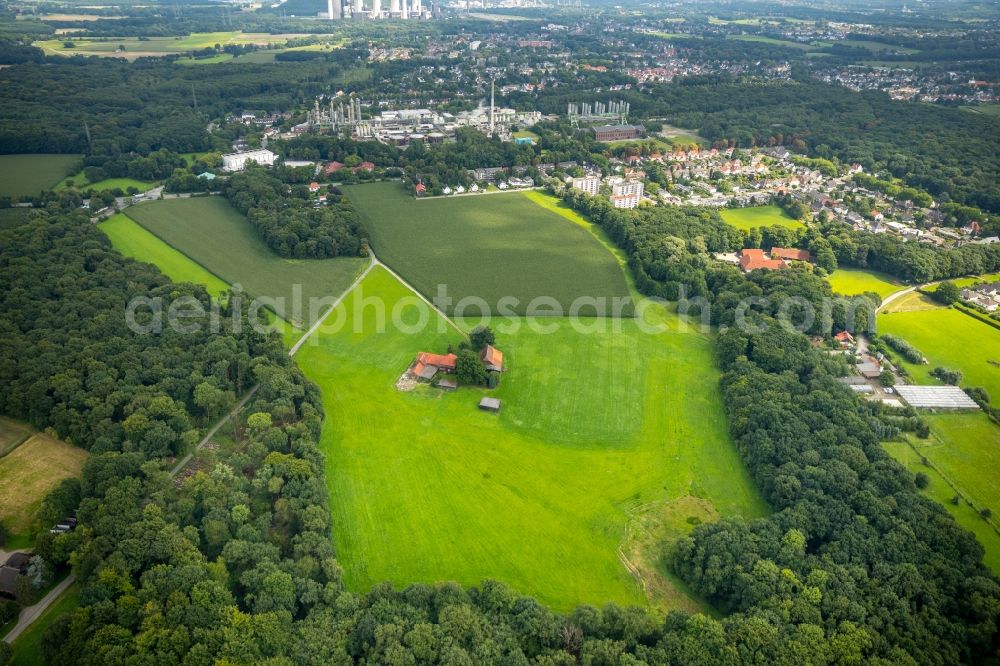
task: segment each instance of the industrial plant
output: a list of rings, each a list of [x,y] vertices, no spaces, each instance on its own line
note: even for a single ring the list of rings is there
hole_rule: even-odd
[[[421,0],[388,0],[388,5],[384,7],[381,0],[370,0],[370,4],[366,7],[365,0],[327,0],[327,8],[326,17],[332,20],[346,18],[357,20],[364,19],[428,19],[433,18],[435,14],[434,7],[424,7]]]

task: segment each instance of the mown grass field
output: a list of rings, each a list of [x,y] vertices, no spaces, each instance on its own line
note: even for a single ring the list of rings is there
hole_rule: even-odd
[[[72,187],[81,190],[92,189],[96,191],[112,190],[117,188],[126,193],[131,186],[142,193],[156,186],[156,182],[144,181],[131,178],[109,178],[94,182],[90,182],[81,170],[80,172],[66,176],[53,189],[60,190]]]
[[[26,154],[22,155],[0,155],[0,196],[8,196],[15,197],[36,195],[55,186],[79,161],[79,155],[55,154]]]
[[[938,366],[961,371],[964,376],[961,385],[985,388],[994,403],[1000,403],[1000,365],[994,365],[1000,362],[1000,330],[952,308],[934,308],[903,312],[879,313],[877,320],[879,333],[889,333],[903,338],[920,350],[928,360],[929,364],[919,365],[901,362],[914,379],[914,383],[925,384],[938,384],[937,380],[930,376],[930,371]]]
[[[564,218],[536,204],[523,193],[516,193],[433,199],[417,201],[399,184],[386,182],[345,188],[364,220],[376,255],[424,294],[434,298],[442,284],[453,301],[450,313],[461,298],[480,297],[494,313],[503,297],[517,298],[517,304],[509,302],[511,312],[525,313],[529,302],[538,297],[550,297],[566,312],[577,297],[602,298],[628,297],[628,289],[622,272],[615,261],[586,230],[568,223]],[[466,314],[476,314],[480,308],[472,308]]]
[[[498,345],[505,352],[508,371],[494,395],[504,402],[500,414],[483,413],[476,406],[486,390],[467,387],[446,394],[426,385],[406,393],[393,385],[419,350],[442,352],[462,338],[382,268],[374,269],[331,320],[345,323],[340,331],[323,331],[300,350],[296,361],[321,388],[327,414],[321,444],[326,455],[338,558],[350,589],[361,590],[386,579],[400,586],[416,581],[456,580],[467,585],[495,577],[563,611],[581,603],[647,603],[640,586],[618,558],[621,547],[653,583],[653,605],[665,608],[703,609],[661,574],[657,553],[634,547],[629,528],[642,520],[644,530],[668,521],[667,530],[690,525],[711,515],[762,515],[767,511],[730,441],[718,393],[711,339],[699,333],[680,331],[677,318],[660,310],[649,315],[669,329],[657,334],[642,333],[636,319],[586,319],[598,331],[578,332],[563,318],[536,318],[535,324],[552,328],[551,334],[531,330],[521,318],[519,331],[498,329]],[[390,325],[380,334],[374,307],[356,308],[374,296],[390,307],[407,302],[399,319],[408,326],[424,318],[430,325],[414,333]]]
[[[967,287],[981,283],[990,283],[1000,281],[1000,273],[994,273],[951,280],[956,286],[963,287]],[[941,283],[928,286],[925,290],[933,292],[937,290]]]
[[[29,530],[44,496],[64,479],[79,475],[87,455],[86,451],[38,432],[0,459],[0,518],[14,534],[24,534]]]
[[[829,275],[828,280],[834,293],[850,296],[857,295],[868,292],[874,292],[882,298],[905,287],[891,276],[873,271],[851,268],[839,268]]]
[[[100,223],[99,227],[111,241],[114,248],[125,256],[156,265],[163,273],[176,282],[189,282],[204,285],[211,295],[217,296],[230,288],[226,282],[169,245],[124,214],[119,213]]]
[[[919,454],[906,442],[887,442],[882,445],[892,457],[902,464],[913,474],[922,473],[929,477],[930,484],[921,493],[945,507],[962,527],[973,533],[985,550],[984,562],[995,573],[1000,575],[1000,536],[992,526],[980,516],[977,510],[964,501],[956,505],[952,501],[956,493],[945,478],[933,468],[923,464],[922,457],[930,458],[927,447],[922,447]],[[954,415],[941,418],[960,419],[967,419],[969,415]]]
[[[719,211],[722,218],[726,223],[737,228],[747,230],[758,227],[779,226],[791,229],[798,229],[803,227],[802,223],[788,215],[784,210],[777,206],[771,205],[733,209],[723,209]]]
[[[285,44],[289,39],[309,36],[301,33],[287,34],[245,33],[238,31],[224,31],[226,32],[194,33],[184,37],[151,37],[147,38],[129,37],[93,38],[64,38],[35,41],[33,45],[41,49],[50,55],[87,55],[125,58],[130,60],[145,56],[158,56],[197,50],[216,46],[254,44],[261,46],[274,43]],[[72,48],[65,48],[66,41],[74,43]],[[118,51],[119,46],[124,47],[124,51]]]
[[[41,641],[46,629],[50,626],[62,615],[73,611],[79,606],[81,599],[81,592],[78,584],[73,584],[37,619],[24,631],[12,645],[13,649],[11,663],[16,666],[43,666],[44,662],[41,653]]]
[[[278,256],[259,238],[247,219],[220,197],[195,197],[183,199],[172,199],[143,203],[129,208],[126,214],[140,225],[226,283],[241,285],[246,293],[269,299],[268,306],[280,317],[300,328],[311,323],[326,311],[330,303],[348,287],[368,261],[362,258],[343,258],[316,260],[285,259]],[[316,306],[311,312],[310,301],[314,299],[330,299],[326,304],[316,300]],[[296,309],[295,302],[301,303],[300,309]]]

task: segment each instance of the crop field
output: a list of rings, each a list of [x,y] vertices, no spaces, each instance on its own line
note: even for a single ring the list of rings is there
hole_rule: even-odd
[[[919,448],[919,453],[905,442],[887,442],[882,445],[892,457],[902,464],[913,474],[924,473],[929,479],[929,486],[920,492],[927,497],[941,504],[955,518],[959,525],[973,533],[985,550],[984,562],[995,574],[1000,574],[1000,536],[990,523],[984,520],[975,508],[964,501],[955,504],[951,501],[956,495],[956,491],[940,473],[930,466],[923,464],[922,457],[930,459],[928,447]],[[952,415],[941,417],[955,420],[968,419],[970,415]],[[914,439],[915,444],[922,440]]]
[[[982,283],[990,283],[1000,281],[1000,273],[994,273],[951,280],[952,283],[959,287],[967,287]],[[927,291],[936,291],[940,284],[935,284],[926,288]]]
[[[647,314],[667,330],[644,334],[637,319],[589,319],[590,332],[575,330],[565,318],[510,319],[511,328],[495,325],[508,370],[496,391],[467,387],[444,393],[425,384],[405,393],[393,385],[418,351],[442,352],[463,338],[386,271],[376,267],[330,319],[343,325],[321,332],[295,357],[309,378],[320,384],[327,414],[321,444],[327,459],[336,548],[349,588],[359,591],[386,579],[400,586],[416,581],[456,580],[465,585],[496,577],[562,611],[581,603],[650,603],[661,608],[705,609],[662,576],[657,553],[634,547],[629,537],[635,524],[665,523],[664,530],[689,530],[693,524],[713,516],[761,516],[767,511],[728,437],[710,339],[700,333],[680,330],[677,318],[661,310]],[[619,558],[619,547],[654,584],[650,600]],[[380,327],[372,298],[398,310],[401,326]],[[489,392],[504,402],[500,414],[477,410],[478,400]],[[478,322],[459,322],[466,329]]]
[[[290,39],[309,36],[301,33],[285,34],[246,33],[237,31],[228,32],[194,33],[184,37],[153,37],[145,38],[131,37],[55,39],[36,41],[33,45],[42,49],[48,55],[87,55],[125,58],[130,60],[145,56],[160,56],[169,54],[182,53],[212,47],[218,44],[223,46],[253,44],[262,46],[273,43],[284,44]],[[67,40],[75,45],[71,48],[64,47]]]
[[[783,46],[798,49],[806,49],[811,48],[811,45],[806,43],[758,35],[741,35],[729,34],[727,38],[736,40],[763,43],[779,46]]]
[[[791,229],[799,229],[803,227],[802,223],[789,216],[784,210],[777,206],[770,205],[735,209],[723,209],[719,211],[722,218],[726,223],[737,228],[747,230],[758,227],[779,226]]]
[[[0,518],[14,534],[23,534],[28,531],[43,498],[64,479],[79,475],[87,455],[86,451],[38,432],[0,459]]]
[[[63,154],[26,154],[22,155],[0,155],[0,196],[9,196],[14,197],[35,195],[56,185],[79,162],[79,156]]]
[[[220,197],[194,197],[183,199],[171,199],[144,203],[128,208],[128,216],[163,241],[228,284],[240,284],[247,293],[270,300],[269,305],[278,315],[298,328],[308,325],[326,310],[329,304],[317,301],[316,309],[309,308],[310,299],[327,299],[331,302],[347,288],[368,262],[364,258],[310,259],[285,259],[278,256],[259,238],[247,219]]]
[[[217,296],[230,287],[227,283],[157,237],[124,214],[119,213],[100,223],[99,227],[111,241],[115,249],[125,256],[156,265],[161,271],[175,282],[188,282],[204,285],[210,295]]]
[[[398,183],[379,183],[345,188],[363,218],[376,255],[426,296],[436,297],[442,284],[454,302],[444,310],[451,312],[464,297],[479,297],[492,312],[499,312],[500,298],[513,297],[518,302],[507,301],[510,312],[525,314],[529,302],[538,297],[549,297],[566,312],[576,298],[609,299],[628,297],[628,289],[621,268],[588,231],[568,222],[565,218],[536,204],[524,193],[494,194],[415,201]],[[466,314],[476,314],[483,308],[472,306]]]
[[[850,296],[857,295],[868,292],[874,292],[882,298],[905,287],[891,276],[873,271],[850,268],[839,268],[829,275],[828,280],[834,293]]]
[[[914,383],[925,384],[938,384],[937,380],[930,376],[930,371],[938,366],[961,371],[964,376],[961,385],[985,388],[994,403],[1000,401],[1000,331],[972,317],[952,308],[936,308],[904,312],[880,313],[877,319],[879,333],[889,333],[903,338],[920,350],[928,360],[929,364],[919,365],[901,362],[914,379]]]

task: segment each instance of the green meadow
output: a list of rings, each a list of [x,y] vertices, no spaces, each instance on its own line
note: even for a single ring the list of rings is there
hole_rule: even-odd
[[[981,517],[976,508],[961,500],[955,505],[952,500],[957,494],[946,478],[933,468],[923,463],[923,458],[931,461],[929,447],[919,447],[919,453],[906,442],[887,442],[882,445],[889,454],[908,469],[912,474],[922,473],[929,478],[929,486],[920,492],[927,497],[941,504],[956,520],[961,526],[974,534],[985,550],[984,560],[994,573],[1000,575],[1000,535],[992,525]],[[970,415],[950,415],[941,418],[968,419]],[[921,441],[914,439],[915,443]]]
[[[300,329],[314,321],[329,307],[318,302],[318,307],[311,311],[309,304],[311,298],[334,300],[351,284],[368,261],[362,258],[312,259],[286,259],[274,254],[258,236],[247,219],[220,197],[194,197],[146,202],[128,208],[127,215],[148,231],[228,284],[240,284],[246,293],[270,299],[270,309]],[[294,309],[296,301],[302,304],[299,312]]]
[[[850,296],[871,292],[878,294],[880,298],[884,298],[888,295],[905,287],[891,276],[873,271],[851,268],[838,268],[828,276],[828,280],[834,293]]]
[[[710,337],[680,329],[679,319],[661,310],[649,312],[645,321],[663,324],[664,332],[644,333],[636,319],[584,319],[595,330],[580,333],[563,317],[530,320],[550,332],[533,331],[524,318],[507,320],[517,331],[495,325],[508,370],[496,391],[466,387],[447,393],[423,384],[411,391],[398,391],[394,384],[418,351],[442,352],[463,338],[384,270],[378,267],[351,293],[328,324],[295,357],[307,376],[321,386],[327,415],[320,445],[326,453],[337,551],[349,588],[361,591],[385,579],[399,585],[450,579],[469,585],[492,576],[563,611],[581,603],[651,603],[662,608],[703,608],[665,580],[657,554],[633,548],[625,536],[634,521],[671,517],[690,528],[710,506],[715,515],[759,516],[767,511],[729,439],[718,392]],[[619,550],[659,585],[650,601],[620,559]],[[381,333],[373,298],[396,310],[402,326],[387,325]],[[481,397],[488,394],[502,399],[502,412],[492,415],[476,408]],[[400,330],[424,321],[420,331]]]
[[[55,185],[54,189],[60,190],[71,187],[81,190],[90,190],[99,191],[119,189],[126,193],[129,188],[134,188],[140,192],[144,192],[154,187],[157,183],[124,177],[116,178],[109,178],[94,182],[89,181],[82,171],[66,176]]]
[[[37,195],[44,190],[51,189],[75,167],[80,159],[78,155],[56,154],[19,154],[17,155],[0,155],[0,196],[19,197]]]
[[[576,298],[609,299],[629,297],[623,273],[613,257],[586,230],[567,223],[563,217],[535,204],[524,192],[417,200],[395,182],[345,187],[365,223],[375,254],[426,296],[434,297],[443,284],[454,303],[445,310],[451,313],[461,298],[481,298],[492,312],[498,312],[504,296],[517,300],[505,302],[511,312],[525,314],[528,303],[537,297],[547,297],[565,312]],[[473,306],[468,313],[478,313],[483,308]]]
[[[930,376],[930,371],[939,366],[961,371],[964,377],[960,385],[985,388],[994,403],[1000,401],[1000,354],[1000,330],[952,308],[939,308],[880,313],[877,319],[879,333],[889,333],[903,338],[920,350],[928,360],[928,364],[916,365],[900,361],[918,384],[938,384],[937,380]]]
[[[309,36],[301,33],[285,34],[246,33],[238,31],[223,31],[225,32],[194,33],[181,37],[115,37],[107,38],[69,37],[37,41],[32,44],[50,55],[87,55],[133,59],[145,56],[159,56],[193,51],[216,46],[254,44],[262,46],[273,43],[284,44],[290,39]],[[66,42],[72,43],[74,47],[66,48]]]
[[[188,282],[204,285],[211,295],[217,296],[230,288],[227,283],[148,231],[124,214],[119,213],[100,223],[99,227],[111,241],[114,248],[125,256],[156,265],[161,271],[175,282]]]
[[[723,209],[719,211],[722,218],[726,223],[737,228],[747,230],[758,227],[779,226],[791,229],[799,229],[803,227],[802,223],[788,215],[784,210],[777,206],[771,205],[732,209]]]
[[[16,666],[44,666],[44,661],[42,657],[41,644],[42,638],[46,630],[58,619],[63,615],[72,612],[80,605],[81,593],[79,585],[74,583],[22,633],[12,645],[12,657],[10,663]]]

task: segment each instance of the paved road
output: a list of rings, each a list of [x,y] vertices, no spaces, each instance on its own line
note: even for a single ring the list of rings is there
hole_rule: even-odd
[[[56,586],[38,602],[31,606],[25,608],[21,611],[17,625],[3,638],[4,642],[10,644],[47,609],[49,605],[55,601],[67,588],[75,582],[75,577],[70,575]]]
[[[881,302],[881,304],[877,307],[876,312],[880,311],[888,305],[899,298],[914,291],[922,287],[913,286],[890,294]],[[921,285],[925,287],[930,285]]]

